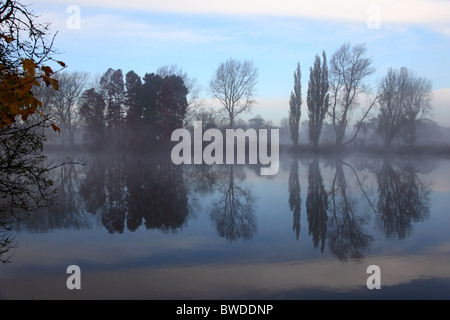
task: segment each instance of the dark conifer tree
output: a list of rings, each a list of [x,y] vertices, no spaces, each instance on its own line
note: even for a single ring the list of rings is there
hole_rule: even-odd
[[[106,131],[105,116],[105,102],[103,98],[96,90],[92,88],[84,92],[81,98],[80,114],[84,121],[85,127],[84,141],[91,144],[97,148],[104,144]]]
[[[126,94],[125,95],[125,103],[127,107],[126,124],[126,138],[128,142],[129,147],[134,150],[138,150],[142,148],[143,141],[142,122],[143,113],[142,92],[142,83],[141,78],[133,71],[131,71],[126,74],[125,79]]]
[[[159,102],[161,91],[162,82],[163,78],[155,73],[147,73],[143,79],[144,81],[142,87],[142,97],[141,95],[143,109],[142,120],[142,125],[143,135],[147,143],[154,143],[156,139],[157,135],[156,128],[156,124],[158,116]]]
[[[301,96],[301,74],[300,65],[298,62],[296,70],[294,73],[294,90],[295,91],[291,92],[289,104],[290,105],[289,114],[289,126],[291,135],[291,139],[295,146],[299,145],[298,144],[299,136],[299,132],[301,112],[302,97]]]
[[[181,77],[174,75],[170,76],[166,76],[163,80],[161,88],[161,94],[158,112],[158,130],[160,137],[164,143],[170,141],[170,137],[173,130],[182,127],[188,104],[186,97],[188,92]]]
[[[114,145],[118,146],[123,144],[124,116],[124,109],[125,89],[123,75],[121,69],[116,70],[109,68],[103,76],[100,81],[101,94],[102,94],[106,102],[107,111],[106,114],[106,137],[110,145]]]
[[[323,62],[321,63],[320,57],[316,54],[314,65],[310,70],[310,79],[308,84],[307,99],[307,103],[309,119],[309,140],[315,147],[318,145],[325,116],[328,110],[329,100],[328,90],[329,86],[328,79],[328,70],[326,56],[324,50],[322,54],[323,58]]]

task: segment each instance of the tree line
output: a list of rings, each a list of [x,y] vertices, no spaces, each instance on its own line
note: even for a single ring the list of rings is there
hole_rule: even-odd
[[[258,70],[251,61],[230,59],[220,64],[212,75],[207,90],[215,105],[219,106],[217,112],[203,104],[199,96],[200,86],[179,68],[173,66],[163,67],[142,77],[131,71],[124,75],[121,69],[109,69],[91,86],[89,82],[90,74],[77,71],[65,72],[66,64],[53,58],[56,53],[53,48],[54,35],[49,34],[49,24],[37,24],[35,15],[19,1],[0,2],[0,139],[1,164],[4,171],[21,168],[33,173],[43,171],[36,164],[44,143],[51,133],[47,128],[52,128],[66,144],[73,145],[79,128],[84,128],[84,141],[97,148],[104,145],[142,150],[154,146],[164,146],[168,141],[173,130],[188,124],[192,120],[201,120],[206,127],[272,127],[273,123],[256,116],[245,123],[239,118],[255,105]],[[341,147],[354,142],[359,134],[365,130],[372,111],[378,107],[378,115],[370,121],[376,124],[377,131],[386,147],[401,140],[408,145],[413,145],[417,138],[417,123],[431,112],[431,81],[417,75],[407,68],[390,69],[373,91],[369,90],[368,79],[375,71],[372,59],[368,57],[366,44],[351,45],[346,42],[333,54],[329,63],[325,52],[315,56],[314,63],[310,70],[306,100],[309,122],[308,126],[310,144],[318,146],[325,122],[330,120],[334,133],[336,146]],[[289,100],[289,114],[288,125],[292,142],[297,146],[303,99],[300,66],[298,62],[294,75],[294,87]],[[36,161],[29,161],[31,155],[36,155]],[[359,112],[359,119],[352,119]]]
[[[161,145],[169,140],[171,132],[182,125],[189,106],[188,97],[188,88],[185,84],[188,79],[180,73],[164,74],[167,69],[161,68],[158,73],[148,73],[142,78],[133,71],[129,71],[124,75],[121,69],[114,69],[110,68],[88,89],[89,74],[81,72],[63,72],[56,76],[60,85],[58,91],[42,86],[37,88],[36,93],[44,103],[44,109],[47,115],[62,127],[61,136],[63,143],[73,145],[75,141],[75,135],[80,128],[84,129],[83,141],[96,147],[105,145],[119,147],[128,146],[132,148],[140,148],[157,143]]]
[[[374,108],[378,108],[378,114],[372,121],[376,121],[376,131],[382,139],[384,146],[388,147],[397,141],[401,141],[407,145],[414,145],[417,139],[417,130],[418,122],[426,116],[431,114],[431,96],[432,84],[430,80],[418,76],[411,70],[404,66],[399,69],[390,68],[387,73],[376,85],[376,90],[371,90],[368,83],[368,79],[375,71],[372,60],[367,53],[367,48],[365,44],[352,45],[345,43],[334,52],[329,64],[324,50],[321,57],[316,54],[313,65],[310,69],[307,93],[307,104],[309,132],[309,141],[315,148],[319,144],[322,128],[326,119],[330,119],[335,135],[335,146],[340,147],[353,143],[360,132],[364,127],[371,112]],[[301,80],[300,63],[294,73],[294,89],[291,93],[289,104],[289,127],[293,144],[298,146],[298,141],[302,101],[301,94]],[[355,121],[354,130],[350,133],[352,117],[357,111],[361,114]]]
[[[254,102],[253,97],[257,76],[257,70],[250,61],[241,62],[231,59],[219,66],[210,85],[210,93],[224,106],[216,112],[210,108],[204,107],[199,95],[201,89],[195,78],[191,78],[175,65],[159,67],[155,72],[147,73],[142,77],[132,70],[124,74],[122,70],[109,68],[104,74],[90,82],[91,74],[83,72],[64,72],[54,75],[59,83],[59,91],[43,86],[36,87],[34,93],[43,103],[43,108],[47,116],[62,128],[60,133],[62,144],[75,145],[76,133],[83,131],[83,141],[95,147],[126,147],[132,150],[141,150],[152,147],[162,147],[170,142],[171,133],[177,128],[188,127],[196,120],[202,121],[204,126],[218,128],[251,127],[257,129],[274,127],[273,123],[262,118],[259,114],[245,122],[238,118],[240,114],[249,111]]]
[[[200,120],[205,127],[248,128],[275,127],[272,121],[265,121],[259,114],[246,122],[241,119],[242,114],[250,111],[255,104],[258,69],[251,61],[230,59],[218,66],[208,85],[207,90],[215,105],[206,107],[200,97],[200,84],[176,66],[166,66],[141,77],[133,71],[123,74],[121,69],[109,69],[87,90],[89,74],[81,72],[65,72],[54,75],[59,83],[59,90],[43,86],[36,88],[36,95],[41,100],[48,115],[61,130],[61,138],[64,143],[73,144],[77,128],[84,128],[84,141],[97,147],[103,145],[126,146],[140,150],[146,146],[163,145],[168,142],[172,131],[183,126],[189,126],[193,120]],[[281,127],[288,130],[291,142],[298,147],[302,108],[306,103],[309,143],[316,148],[319,144],[325,122],[332,127],[335,146],[341,147],[354,143],[362,132],[371,124],[385,147],[395,144],[415,145],[417,138],[418,121],[431,114],[431,81],[404,67],[398,69],[390,68],[382,79],[371,90],[368,79],[375,71],[372,60],[368,55],[366,45],[345,43],[334,52],[329,63],[325,51],[315,57],[309,72],[305,104],[302,95],[302,76],[299,62],[294,72],[294,86],[289,98],[289,110],[287,119],[282,120]]]

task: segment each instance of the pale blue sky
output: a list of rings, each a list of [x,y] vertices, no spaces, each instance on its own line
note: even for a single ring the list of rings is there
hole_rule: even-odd
[[[283,0],[275,1],[218,1],[192,0],[140,1],[136,0],[120,1],[80,0],[74,1],[38,0],[31,6],[42,19],[51,22],[54,30],[59,32],[54,46],[63,53],[57,57],[67,63],[70,69],[102,73],[110,67],[126,72],[133,70],[142,76],[164,65],[176,64],[203,86],[202,96],[209,99],[206,88],[217,66],[229,58],[252,60],[259,71],[259,78],[256,99],[259,103],[254,107],[252,115],[260,114],[266,119],[278,123],[280,119],[287,116],[289,94],[293,87],[293,75],[297,62],[301,64],[303,92],[306,92],[309,70],[315,55],[325,50],[329,58],[343,42],[358,43],[365,42],[377,70],[370,80],[372,86],[383,76],[388,68],[405,66],[432,81],[435,110],[434,120],[450,127],[450,83],[448,73],[450,69],[450,1],[407,0],[389,1],[359,1],[355,0],[339,1],[326,0],[306,1]],[[79,28],[72,28],[77,21],[70,6],[79,9]],[[306,116],[306,101],[304,103],[303,120]]]

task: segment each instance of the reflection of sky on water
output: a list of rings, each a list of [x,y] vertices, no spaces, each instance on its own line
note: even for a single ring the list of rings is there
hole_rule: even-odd
[[[382,289],[378,296],[398,298],[426,298],[425,292],[439,287],[435,294],[448,298],[450,285],[441,281],[450,279],[450,238],[448,231],[450,220],[449,184],[445,180],[450,164],[448,160],[437,160],[432,170],[415,173],[423,183],[439,182],[431,185],[429,195],[430,215],[419,222],[413,222],[410,233],[404,239],[388,238],[376,222],[375,215],[365,201],[369,199],[376,204],[378,192],[374,170],[362,159],[346,160],[354,169],[343,167],[348,196],[355,201],[357,215],[365,218],[362,231],[371,236],[368,247],[362,249],[362,258],[340,261],[330,249],[327,238],[323,254],[313,243],[309,228],[305,202],[308,195],[308,167],[311,160],[306,158],[299,161],[298,173],[301,196],[300,227],[298,240],[294,228],[294,217],[289,205],[289,186],[288,182],[292,159],[286,159],[276,177],[260,177],[255,171],[237,172],[235,183],[250,190],[255,199],[254,211],[256,230],[249,238],[229,240],[218,235],[217,227],[209,214],[211,204],[221,197],[218,190],[210,194],[194,194],[187,180],[188,198],[195,204],[182,227],[166,232],[141,226],[132,232],[125,228],[123,233],[110,233],[103,227],[99,218],[91,216],[92,228],[85,230],[70,230],[53,229],[43,233],[29,233],[24,229],[17,234],[18,245],[12,258],[13,263],[6,265],[0,273],[0,298],[28,298],[75,297],[65,286],[67,265],[78,264],[82,271],[82,289],[77,297],[96,298],[128,297],[133,298],[275,298],[342,297],[346,298],[371,297],[365,285],[367,265],[378,264],[382,272]],[[335,176],[333,161],[319,160],[324,186],[328,192]],[[363,196],[357,179],[367,194]],[[415,290],[416,295],[411,295],[411,288],[422,288]],[[226,176],[224,186],[229,183]]]

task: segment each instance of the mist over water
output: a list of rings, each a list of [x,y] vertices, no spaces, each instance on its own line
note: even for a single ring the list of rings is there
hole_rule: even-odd
[[[446,227],[450,223],[448,196],[450,185],[443,177],[447,174],[450,162],[447,158],[430,156],[418,157],[383,155],[293,153],[284,149],[280,154],[280,170],[275,176],[260,176],[260,165],[176,165],[171,162],[170,149],[136,154],[113,151],[75,153],[72,158],[84,157],[85,165],[69,165],[53,172],[51,178],[58,193],[58,204],[38,210],[15,222],[12,231],[4,232],[13,245],[2,247],[2,258],[11,260],[1,272],[3,298],[31,298],[74,297],[65,287],[65,267],[76,264],[81,268],[83,285],[78,298],[158,298],[167,299],[238,298],[301,299],[318,298],[426,298],[430,289],[436,298],[449,298],[448,245],[450,241]],[[381,267],[382,289],[375,293],[366,288],[366,267],[374,264]],[[55,151],[48,158],[56,161],[64,159],[65,153]]]

